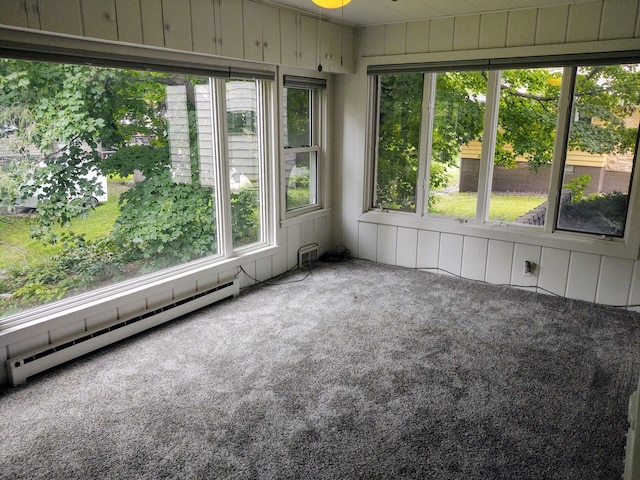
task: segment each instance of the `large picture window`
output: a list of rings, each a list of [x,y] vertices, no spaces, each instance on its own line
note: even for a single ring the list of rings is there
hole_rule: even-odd
[[[2,59],[0,65],[0,235],[4,243],[0,256],[0,317],[35,306],[205,257],[230,256],[235,248],[265,241],[264,204],[261,193],[268,149],[264,148],[267,117],[260,92],[272,82],[242,79],[220,82],[209,76],[58,63]]]
[[[436,215],[479,224],[502,224],[533,228],[548,234],[558,231],[626,239],[634,166],[637,150],[640,97],[640,66],[636,64],[589,65],[564,67],[547,58],[548,66],[509,68],[468,69],[463,71],[438,71],[436,65],[426,65],[423,72],[414,64],[405,74],[398,65],[392,66],[391,73],[384,72],[384,66],[370,67],[376,108],[377,132],[374,145],[375,179],[371,208],[413,212],[428,219]],[[424,198],[423,209],[418,208],[417,198]],[[563,103],[571,113],[565,118]],[[422,182],[419,172],[425,172]]]

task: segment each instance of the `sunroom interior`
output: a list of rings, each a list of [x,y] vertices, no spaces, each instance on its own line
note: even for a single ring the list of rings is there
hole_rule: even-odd
[[[111,79],[119,72],[152,72],[158,81],[149,84],[149,95],[161,84],[165,97],[167,157],[175,185],[188,185],[196,176],[198,186],[214,197],[205,213],[218,219],[210,233],[215,239],[185,261],[178,259],[136,276],[7,314],[0,324],[0,387],[22,383],[33,373],[24,361],[128,319],[145,320],[162,310],[159,321],[165,321],[251,285],[274,278],[330,251],[348,250],[352,257],[633,310],[640,310],[640,180],[633,170],[637,154],[638,110],[630,107],[608,123],[603,119],[604,97],[578,112],[587,87],[602,87],[623,96],[625,86],[608,84],[605,72],[621,72],[631,89],[640,85],[640,0],[506,0],[487,2],[352,0],[338,9],[322,9],[310,0],[134,0],[5,0],[0,11],[0,55],[5,61],[93,68]],[[572,225],[570,211],[580,199],[623,198],[621,220],[607,210],[596,211],[587,224]],[[626,132],[624,150],[613,140],[589,137],[590,127],[606,124]],[[504,217],[497,207],[508,196],[524,203]],[[516,119],[508,116],[511,95],[527,102]],[[253,206],[250,229],[240,207],[246,196]],[[469,208],[448,203],[451,191],[466,198]],[[292,107],[302,108],[303,125],[296,124]],[[198,145],[197,169],[192,159],[193,141]],[[63,352],[51,365],[68,360]],[[551,111],[551,124],[540,119]],[[464,93],[455,97],[451,85]]]

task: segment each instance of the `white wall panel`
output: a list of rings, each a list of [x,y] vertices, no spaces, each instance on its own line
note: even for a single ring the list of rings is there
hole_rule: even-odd
[[[266,257],[261,259],[260,259],[255,262],[255,278],[262,282],[266,281],[273,277],[272,270],[272,257]]]
[[[573,4],[570,9],[567,32],[567,42],[574,42],[593,41],[598,39],[599,34],[602,9],[602,1]]]
[[[602,19],[600,37],[601,40],[622,38],[628,38],[634,36],[638,12],[638,4],[637,0],[605,0],[602,12]]]
[[[449,51],[453,50],[454,24],[454,18],[438,18],[431,21],[429,36],[429,51],[432,52]]]
[[[379,225],[377,233],[377,262],[386,264],[395,265],[396,261],[397,232],[398,228],[394,226],[383,225]]]
[[[25,0],[4,0],[2,6],[0,9],[0,24],[4,24],[27,28],[28,26],[27,8]]]
[[[566,33],[569,9],[568,5],[560,5],[562,6],[540,8],[538,12],[538,16],[536,28],[536,44],[545,44],[564,43],[566,38]]]
[[[500,13],[486,14],[482,15],[480,25],[479,48],[483,49],[492,48],[501,48],[505,46],[507,34],[508,13],[504,12],[498,12]]]
[[[45,346],[49,344],[48,338],[48,334],[45,333],[27,338],[10,344],[7,346],[9,358],[14,357]]]
[[[511,284],[524,287],[533,287],[537,285],[538,280],[541,251],[541,247],[533,245],[515,244],[514,248],[512,265],[511,280]],[[535,264],[531,275],[529,276],[524,274],[524,267],[525,261],[529,261]]]
[[[534,45],[537,16],[537,9],[529,9],[527,10],[518,10],[509,12],[509,19],[507,29],[507,34],[506,47]]]
[[[511,242],[496,240],[489,240],[488,246],[487,261],[485,280],[490,283],[497,284],[509,284],[511,280],[511,272],[513,260],[514,244]]]
[[[287,269],[294,267],[298,262],[298,249],[302,246],[301,239],[301,233],[300,224],[288,226],[287,228],[286,235],[287,257]]]
[[[83,30],[80,5],[79,0],[38,0],[38,9],[42,31],[43,30],[74,35],[83,35]]]
[[[438,268],[444,272],[441,273],[447,273],[455,275],[461,275],[463,244],[464,237],[460,235],[446,233],[442,233],[440,237],[440,243]]]
[[[91,312],[91,315],[87,316],[85,322],[85,326],[86,330],[92,330],[94,329],[116,321],[119,318],[117,309],[115,307],[99,311]]]
[[[594,302],[595,298],[600,267],[601,256],[579,252],[572,252],[569,267],[566,295],[569,298]]]
[[[315,241],[319,243],[320,246],[326,246],[330,240],[331,226],[329,221],[330,217],[324,216],[325,217],[316,218],[313,222],[314,237]]]
[[[140,4],[138,0],[115,0],[117,20],[118,40],[120,41],[141,44],[143,43],[142,26]]]
[[[142,297],[131,301],[125,304],[119,304],[117,309],[118,313],[118,318],[121,319],[132,317],[138,315],[146,310],[146,298]]]
[[[603,256],[601,261],[600,272],[598,280],[598,286],[596,294],[596,302],[598,303],[621,306],[627,306],[633,271],[634,264],[633,260]]]
[[[357,257],[359,258],[376,261],[377,253],[377,224],[369,223],[359,222],[358,241],[358,252]]]
[[[256,262],[251,262],[242,265],[243,271],[241,271],[238,277],[240,281],[240,288],[243,288],[254,285],[256,282],[253,280],[258,277],[256,277]]]
[[[172,287],[172,294],[174,299],[184,298],[193,294],[197,292],[197,282],[195,278],[189,277],[180,282],[173,282]],[[168,296],[168,301],[170,298],[168,294]]]
[[[416,268],[416,262],[418,235],[418,230],[409,228],[399,227],[398,229],[397,242],[396,265],[412,268]]]
[[[464,16],[456,17],[454,23],[454,33],[453,50],[473,50],[478,49],[480,30],[480,15],[466,15]]]
[[[407,23],[406,40],[406,53],[420,53],[428,51],[428,44],[430,28],[430,21],[426,20],[421,21],[411,22]]]
[[[78,335],[82,334],[85,330],[85,321],[76,321],[75,323],[71,323],[62,327],[56,329],[50,330],[49,337],[50,343],[55,343],[69,337]]]
[[[376,56],[384,54],[384,25],[377,25],[364,28],[360,30],[361,39],[360,46],[362,56]]]
[[[636,261],[634,264],[632,279],[628,303],[632,306],[631,309],[636,311],[640,311],[640,262]]]
[[[143,39],[144,45],[164,46],[164,30],[162,14],[162,5],[161,0],[140,0]]]
[[[388,24],[384,26],[384,51],[385,55],[404,54],[406,50],[406,35],[407,23],[395,23],[393,24]]]
[[[416,261],[417,263],[417,268],[423,268],[436,269],[438,266],[440,251],[440,233],[433,231],[419,230],[418,235],[418,249]]]
[[[202,275],[200,278],[196,279],[196,291],[200,292],[205,291],[211,288],[220,283],[219,276],[217,273],[214,274],[207,272],[206,275]]]
[[[300,245],[302,246],[310,244],[316,242],[314,227],[314,221],[308,221],[300,224]]]
[[[199,52],[213,54],[217,53],[217,40],[215,24],[214,0],[190,0],[191,10],[192,40],[194,52]]]
[[[488,243],[488,239],[467,236],[464,238],[462,264],[461,273],[463,277],[483,281],[485,280],[485,276],[487,263]]]
[[[179,50],[190,51],[193,49],[192,43],[191,20],[191,16],[189,3],[181,0],[162,0],[162,7],[165,47]]]
[[[566,288],[570,257],[570,251],[551,248],[543,248],[540,262],[538,286],[556,295],[564,296]]]
[[[84,28],[84,35],[91,37],[112,40],[117,40],[118,36],[116,18],[116,13],[114,0],[82,0],[82,13]]]

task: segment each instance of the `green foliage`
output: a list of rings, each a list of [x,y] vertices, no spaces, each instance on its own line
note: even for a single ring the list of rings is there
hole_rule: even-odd
[[[310,172],[303,173],[305,174],[290,177],[287,185],[286,194],[286,205],[289,210],[309,205],[310,199]]]
[[[85,241],[83,237],[71,235],[62,238],[63,246],[61,251],[46,260],[35,265],[28,266],[24,265],[15,267],[9,270],[7,277],[0,284],[0,292],[12,294],[9,299],[5,299],[0,307],[0,311],[8,308],[19,306],[25,307],[60,299],[71,291],[81,289],[94,288],[98,282],[119,277],[122,263],[118,250],[110,238],[106,237],[95,241]]]
[[[572,178],[567,184],[564,184],[563,187],[571,192],[571,202],[573,203],[582,201],[584,198],[584,192],[588,187],[592,179],[591,175],[585,174],[580,176]]]
[[[577,202],[563,204],[559,212],[558,227],[575,231],[614,236],[623,236],[626,222],[629,198],[627,194],[616,192],[615,193],[594,195]]]
[[[232,228],[233,242],[234,247],[238,247],[256,242],[259,238],[260,218],[259,214],[258,189],[253,186],[243,186],[239,192],[231,195]]]
[[[216,232],[214,199],[211,191],[199,185],[176,183],[172,179],[170,169],[165,170],[147,178],[121,195],[121,213],[115,223],[112,235],[116,243],[129,260],[144,259],[159,266],[171,265],[214,253],[216,249]]]
[[[92,198],[104,194],[101,186],[96,180],[96,175],[99,159],[94,151],[87,151],[75,140],[61,151],[45,158],[44,165],[34,169],[32,176],[32,181],[21,186],[20,192],[24,199],[35,195],[38,199],[38,225],[32,228],[32,237],[41,239],[46,243],[54,244],[60,237],[54,233],[53,226],[57,225],[68,227],[72,219],[86,216],[92,207]]]

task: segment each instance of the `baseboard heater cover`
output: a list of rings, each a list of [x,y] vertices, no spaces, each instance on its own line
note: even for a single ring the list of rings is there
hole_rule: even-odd
[[[113,323],[78,335],[7,360],[6,367],[11,385],[15,386],[26,383],[27,378],[41,372],[148,329],[161,324],[198,309],[229,297],[239,295],[239,281],[234,279],[193,295],[145,312],[127,319],[120,319]]]

